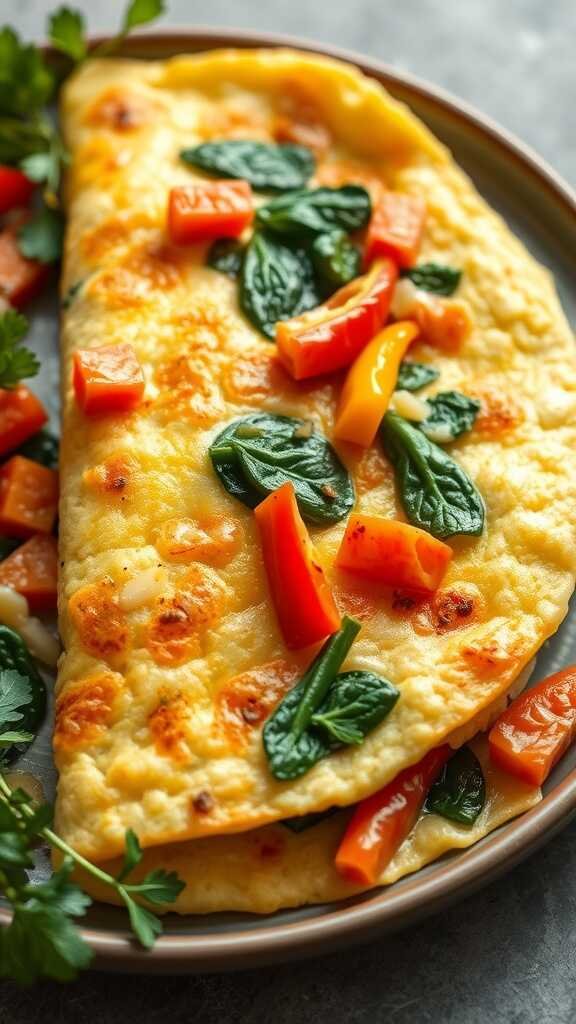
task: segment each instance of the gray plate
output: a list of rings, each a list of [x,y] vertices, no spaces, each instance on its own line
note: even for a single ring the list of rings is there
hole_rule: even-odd
[[[576,748],[567,753],[547,781],[543,803],[515,821],[504,826],[470,849],[455,853],[392,886],[342,903],[277,913],[266,917],[232,914],[165,918],[165,933],[151,953],[144,953],[131,942],[122,912],[102,905],[92,908],[82,932],[96,951],[96,966],[121,970],[177,972],[233,969],[313,955],[402,927],[470,893],[514,865],[558,831],[576,811]],[[157,58],[221,46],[272,46],[287,45],[346,58],[383,83],[391,93],[408,104],[450,148],[491,205],[501,213],[530,251],[554,273],[564,307],[573,322],[576,317],[576,290],[573,279],[573,254],[576,249],[576,196],[537,156],[489,121],[442,92],[376,62],[300,40],[200,29],[135,37],[124,46],[126,55]],[[57,310],[48,300],[34,310],[33,340],[43,362],[40,390],[56,420],[58,389]],[[576,608],[575,604],[561,628],[540,652],[534,678],[541,678],[576,660]],[[49,729],[47,725],[22,766],[41,776],[50,792],[55,778],[49,751]]]

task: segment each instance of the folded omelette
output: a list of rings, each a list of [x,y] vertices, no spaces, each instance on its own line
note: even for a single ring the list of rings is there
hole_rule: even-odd
[[[176,858],[181,873],[197,880],[181,896],[182,910],[266,909],[347,895],[351,886],[335,878],[330,859],[343,827],[340,813],[298,837],[273,823],[359,802],[503,701],[523,669],[565,616],[575,577],[576,363],[571,335],[548,272],[535,263],[423,125],[373,81],[346,64],[289,50],[229,51],[150,62],[92,60],[73,76],[63,91],[63,124],[71,159],[66,188],[68,222],[62,290],[63,412],[61,472],[59,617],[65,652],[59,667],[54,745],[58,771],[57,828],[80,853],[102,862],[122,852],[126,829],[133,828],[151,858]],[[451,540],[454,556],[440,589],[427,603],[406,601],[389,589],[360,583],[333,566],[346,523],[312,527],[311,534],[339,608],[363,624],[343,669],[372,672],[391,681],[401,695],[389,715],[359,744],[336,750],[300,778],[280,782],[271,774],[261,741],[264,722],[307,669],[312,654],[288,649],[275,616],[253,513],[224,490],[209,460],[208,448],[226,424],[257,411],[299,417],[332,438],[341,379],[333,376],[298,384],[282,368],[271,345],[240,310],[235,280],[206,265],[206,245],[173,246],[166,232],[167,195],[172,188],[205,178],[179,158],[181,151],[211,140],[246,139],[266,142],[289,138],[310,146],[317,156],[312,186],[357,183],[422,196],[428,209],[420,260],[452,265],[463,271],[458,297],[470,312],[473,332],[456,354],[418,339],[409,356],[435,364],[443,386],[477,398],[480,410],[473,428],[451,446],[451,454],[472,478],[487,508],[483,533]],[[73,398],[71,371],[73,351],[129,342],[146,375],[145,401],[129,415],[85,417]],[[537,791],[491,775],[491,799],[475,833],[444,824],[440,839],[429,819],[420,823],[380,881],[389,882],[452,846],[464,845],[539,799]],[[357,511],[403,519],[393,470],[379,445],[334,444],[354,483]],[[280,834],[286,859],[254,855],[254,849],[277,847]]]

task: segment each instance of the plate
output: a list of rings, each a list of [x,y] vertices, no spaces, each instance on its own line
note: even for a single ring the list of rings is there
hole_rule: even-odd
[[[520,818],[500,828],[470,849],[454,853],[389,887],[337,904],[315,906],[266,916],[231,914],[164,918],[165,932],[150,953],[139,950],[130,939],[123,913],[109,906],[93,906],[80,930],[96,952],[95,967],[108,969],[168,973],[239,969],[316,955],[405,926],[473,892],[513,866],[554,835],[576,812],[576,746],[564,757],[547,781],[543,801]],[[290,46],[347,60],[382,83],[397,98],[407,103],[451,150],[493,208],[497,209],[536,257],[553,271],[565,310],[572,321],[576,320],[576,287],[573,274],[573,254],[576,249],[576,195],[538,156],[488,119],[438,89],[380,63],[354,54],[293,38],[201,29],[139,35],[128,40],[121,51],[128,57],[155,58],[225,46]],[[33,341],[43,360],[39,391],[57,422],[58,380],[57,309],[48,299],[33,310]],[[562,626],[540,652],[533,678],[541,678],[576,660],[576,600]],[[20,767],[42,777],[48,793],[54,786],[50,755],[48,724]],[[7,912],[0,907],[0,924],[7,919]],[[46,865],[38,867],[39,876],[47,871]]]

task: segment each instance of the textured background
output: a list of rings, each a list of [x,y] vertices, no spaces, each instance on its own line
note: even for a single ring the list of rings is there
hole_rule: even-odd
[[[297,1024],[301,1022],[363,1024],[568,1024],[576,1020],[575,853],[575,824],[509,876],[457,907],[403,933],[354,950],[302,964],[226,976],[146,979],[99,975],[87,976],[73,986],[43,985],[24,993],[7,984],[0,991],[0,1023],[124,1024],[125,1020],[205,1024]],[[363,51],[443,86],[482,109],[533,146],[572,183],[576,184],[576,152],[572,134],[575,71],[576,5],[572,0],[413,0],[385,4],[380,0],[336,0],[313,3],[308,0],[212,0],[208,8],[197,0],[168,0],[171,9],[163,24],[231,26],[290,33]],[[0,0],[0,22],[8,21],[29,38],[42,39],[46,12],[58,4],[53,0]],[[69,0],[88,14],[92,31],[106,31],[118,23],[124,0]]]

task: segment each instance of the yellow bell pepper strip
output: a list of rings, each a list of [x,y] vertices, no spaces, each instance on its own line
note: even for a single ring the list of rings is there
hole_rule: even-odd
[[[295,381],[333,372],[349,365],[387,321],[392,296],[398,275],[398,269],[392,261],[386,259],[375,263],[369,272],[341,288],[323,305],[290,320],[277,322],[276,339],[279,358]]]
[[[375,515],[352,513],[336,557],[337,567],[367,579],[389,586],[426,593],[431,593],[439,587],[453,555],[452,549],[446,544],[420,529],[409,524]]]
[[[409,345],[419,335],[419,328],[414,322],[401,321],[385,327],[362,351],[349,370],[342,391],[333,435],[338,439],[352,442],[367,448],[372,444],[395,387],[400,363]]]
[[[340,629],[341,618],[322,568],[319,563],[310,537],[298,509],[293,484],[287,481],[271,494],[255,508],[254,512],[260,531],[263,556],[271,593],[281,630],[288,649],[298,649],[323,640]]]

